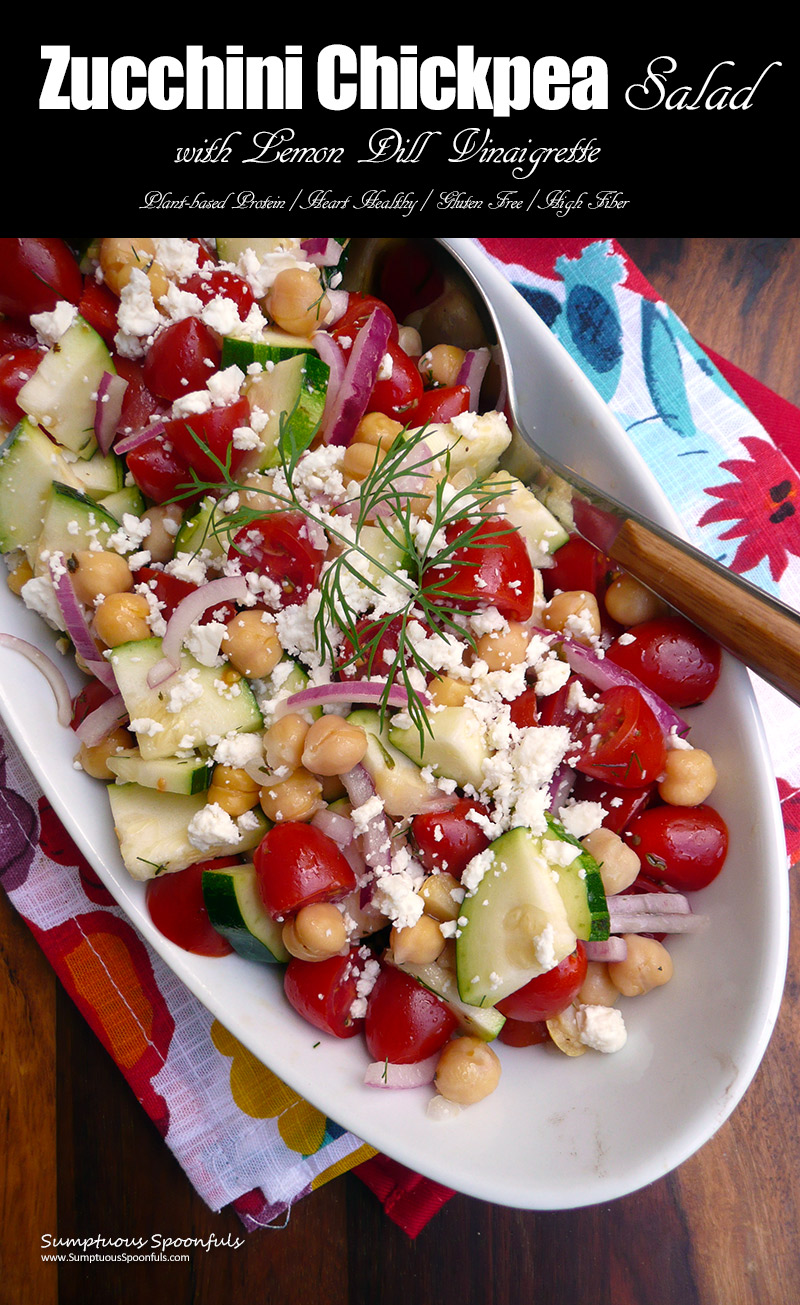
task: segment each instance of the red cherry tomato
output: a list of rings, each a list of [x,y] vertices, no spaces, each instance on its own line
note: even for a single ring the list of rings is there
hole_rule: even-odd
[[[553,1018],[571,1004],[583,984],[587,970],[586,950],[579,940],[575,951],[557,966],[531,980],[524,986],[497,1003],[496,1009],[512,1019],[536,1022]]]
[[[423,395],[423,382],[415,362],[393,340],[389,339],[386,352],[391,359],[391,375],[384,379],[379,379],[375,384],[365,410],[367,412],[379,412],[393,419],[404,423],[412,419],[412,413],[416,413],[416,405]],[[418,424],[414,415],[414,425]]]
[[[289,962],[284,975],[284,991],[292,1007],[314,1027],[340,1038],[350,1038],[360,1031],[364,1020],[352,1018],[351,1010],[357,995],[357,983],[364,963],[356,948],[345,955],[332,957],[320,962],[311,962],[294,958]]]
[[[251,309],[256,302],[255,297],[248,283],[241,276],[222,268],[216,267],[201,273],[194,273],[181,283],[181,290],[194,294],[206,303],[218,297],[235,302],[240,320],[245,321]]]
[[[127,387],[123,395],[122,408],[117,432],[122,436],[138,431],[147,425],[151,417],[162,415],[163,411],[162,401],[150,392],[145,384],[141,365],[135,361],[115,354],[114,363],[118,374],[127,381]]]
[[[127,455],[127,466],[138,488],[149,499],[158,504],[162,504],[175,497],[182,488],[190,485],[191,477],[188,464],[162,434],[141,444]]]
[[[664,616],[633,627],[626,633],[634,638],[622,642],[618,639],[608,648],[606,656],[616,664],[628,670],[671,705],[680,709],[705,701],[713,690],[719,677],[721,652],[715,641],[680,616]]]
[[[365,1033],[368,1050],[374,1061],[388,1061],[393,1064],[416,1063],[433,1055],[448,1041],[457,1026],[457,1018],[440,998],[409,975],[391,965],[383,967],[369,996],[365,1024]]]
[[[556,591],[570,591],[581,590],[602,598],[614,567],[608,558],[592,545],[579,536],[573,536],[553,554],[553,565],[542,570],[542,576],[545,594],[549,600]]]
[[[160,605],[160,613],[164,620],[169,620],[179,603],[190,594],[197,590],[197,585],[165,571],[150,567],[142,567],[137,570],[136,575],[137,584],[147,584]],[[235,604],[227,603],[208,608],[198,620],[201,625],[215,620],[225,622],[233,617],[237,610]]]
[[[427,869],[445,871],[459,879],[470,860],[488,846],[490,841],[479,824],[469,818],[469,812],[477,812],[488,817],[489,812],[483,805],[473,799],[461,798],[451,809],[435,813],[418,814],[413,819],[411,828],[413,837],[419,852],[420,859]]]
[[[527,621],[532,613],[534,590],[534,574],[528,551],[519,533],[500,518],[486,518],[475,527],[467,520],[454,522],[446,528],[446,540],[451,545],[467,531],[473,532],[463,547],[455,547],[451,559],[426,571],[426,591],[430,600],[452,605],[489,607],[494,605],[507,620]]]
[[[72,702],[73,710],[70,724],[75,731],[85,718],[114,695],[112,690],[108,688],[98,680],[93,679],[81,689]]]
[[[0,313],[14,319],[27,319],[31,314],[52,310],[60,299],[77,305],[82,293],[83,281],[77,261],[64,240],[53,238],[6,238],[0,238]]]
[[[415,427],[433,423],[449,422],[455,417],[468,411],[470,402],[470,391],[467,385],[456,385],[429,390],[424,393],[407,415],[405,420]]]
[[[524,1047],[541,1044],[549,1041],[549,1035],[545,1021],[530,1021],[507,1018],[498,1035],[498,1039],[503,1043],[515,1047]]]
[[[315,826],[297,821],[284,821],[273,826],[255,850],[254,859],[260,896],[270,915],[277,920],[286,919],[311,902],[337,900],[357,887],[354,872],[335,842]]]
[[[442,294],[445,284],[443,276],[424,250],[413,244],[403,244],[389,250],[381,269],[379,282],[381,295],[391,307],[399,321],[404,321],[411,313],[430,305]]]
[[[345,350],[349,350],[359,331],[365,324],[376,307],[389,314],[391,324],[390,338],[396,342],[399,334],[396,319],[390,308],[382,300],[370,295],[358,292],[350,292],[346,311],[331,328],[331,333]]]
[[[93,277],[87,277],[84,282],[83,290],[78,306],[79,315],[91,325],[108,346],[112,346],[118,330],[118,318],[119,300],[105,284],[97,282]]]
[[[195,864],[182,871],[166,874],[148,881],[146,888],[146,905],[152,921],[162,934],[177,945],[196,954],[208,956],[224,956],[234,951],[226,939],[214,929],[209,920],[202,893],[202,877],[204,869],[214,869],[237,864],[239,859],[234,856],[209,860]]]
[[[36,370],[43,355],[42,350],[32,349],[17,349],[0,358],[0,421],[12,428],[26,415],[17,403],[17,395]]]
[[[8,320],[0,320],[0,355],[20,349],[36,348],[40,347],[36,332],[30,328],[28,324],[23,322],[19,323]]]
[[[715,809],[705,804],[692,807],[662,805],[649,808],[633,818],[623,837],[638,853],[643,872],[680,891],[694,891],[704,888],[716,878],[723,866],[727,853],[729,838],[726,823]]]
[[[254,571],[269,578],[281,589],[283,605],[292,605],[304,602],[318,581],[325,555],[313,545],[308,536],[306,519],[297,511],[278,512],[253,522],[239,530],[234,536],[228,557],[239,559],[242,573]]]
[[[220,367],[221,349],[212,330],[197,318],[189,317],[171,324],[157,334],[145,359],[143,373],[145,383],[153,394],[172,402],[191,392],[205,390],[209,377]]]
[[[575,724],[576,716],[576,709],[570,707],[569,703],[571,686],[578,678],[573,676],[554,693],[546,695],[540,698],[538,704],[538,723],[543,726],[548,725],[566,725],[571,727]]]
[[[583,773],[625,788],[641,789],[652,783],[662,773],[666,757],[666,747],[662,730],[651,708],[636,689],[626,686],[617,686],[601,693],[598,698],[602,708],[583,723],[579,731],[580,753],[576,763],[577,769]]]
[[[633,818],[651,802],[655,789],[654,784],[635,789],[626,788],[582,774],[577,774],[571,796],[577,802],[588,801],[600,804],[606,812],[601,824],[613,832],[621,833]]]
[[[510,716],[513,724],[520,729],[529,727],[537,724],[539,720],[539,701],[534,685],[523,691],[510,705]]]
[[[370,649],[364,657],[353,661],[354,646],[348,635],[344,637],[343,651],[338,663],[343,680],[368,678],[372,676],[385,675],[398,649],[405,618],[401,615],[386,621],[382,618],[365,617],[358,620],[355,627],[358,637],[358,646]]]
[[[183,418],[174,419],[165,423],[166,439],[173,444],[181,457],[206,481],[215,483],[223,481],[223,472],[213,459],[228,466],[231,473],[235,473],[245,456],[245,451],[232,446],[235,429],[248,425],[250,414],[249,402],[242,396],[232,403]]]

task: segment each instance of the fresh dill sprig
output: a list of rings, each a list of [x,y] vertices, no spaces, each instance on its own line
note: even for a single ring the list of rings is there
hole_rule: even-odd
[[[190,433],[219,472],[218,481],[204,481],[191,467],[191,480],[172,501],[216,496],[200,545],[211,535],[224,546],[237,548],[236,535],[250,523],[276,513],[299,511],[341,550],[326,564],[318,583],[320,602],[313,622],[318,655],[347,678],[349,667],[386,681],[379,707],[384,719],[392,686],[401,685],[408,696],[407,712],[420,735],[421,747],[431,726],[416,679],[437,673],[417,645],[420,627],[426,635],[476,645],[467,621],[475,603],[451,585],[461,569],[480,566],[479,551],[491,542],[500,546],[514,528],[499,521],[491,506],[508,489],[502,480],[486,484],[478,475],[454,485],[450,478],[452,449],[433,453],[426,441],[427,428],[400,431],[387,450],[376,448],[374,461],[362,483],[357,496],[341,505],[350,511],[341,517],[317,507],[302,494],[296,482],[297,466],[312,444],[317,430],[306,428],[299,437],[293,409],[280,415],[276,467],[272,485],[241,484],[231,473],[231,449],[221,461],[190,428]],[[353,582],[379,596],[383,588],[373,577],[376,570],[399,588],[397,609],[374,616],[354,609],[349,593]],[[400,569],[365,546],[363,535],[366,526],[377,526],[402,559]],[[254,490],[275,506],[247,506],[247,495]],[[332,629],[340,631],[349,647],[344,657]]]

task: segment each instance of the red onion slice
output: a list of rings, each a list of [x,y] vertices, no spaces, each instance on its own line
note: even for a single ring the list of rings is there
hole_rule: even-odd
[[[613,905],[615,912],[621,916],[623,913],[640,914],[647,912],[653,912],[657,914],[689,914],[693,911],[689,900],[679,892],[636,893],[618,894],[609,898],[609,908]]]
[[[359,331],[352,346],[341,383],[324,428],[325,442],[340,445],[349,444],[358,423],[364,414],[366,406],[375,384],[390,336],[392,323],[387,313],[382,308],[376,308]]]
[[[409,1064],[397,1064],[386,1061],[373,1062],[368,1065],[363,1082],[370,1087],[397,1089],[412,1088],[428,1085],[434,1081],[439,1054],[438,1052],[424,1060]]]
[[[89,671],[108,688],[116,692],[118,687],[112,666],[102,656],[91,634],[84,611],[75,593],[70,574],[63,564],[63,557],[59,563],[51,557],[49,564],[55,595],[64,620],[66,631],[72,641],[77,654],[82,658]]]
[[[91,747],[103,741],[127,715],[127,710],[121,694],[116,694],[86,716],[75,730],[76,735],[86,746]]]
[[[601,691],[614,687],[623,686],[635,688],[649,704],[666,736],[673,732],[683,737],[689,730],[689,724],[660,697],[634,676],[609,659],[600,656],[593,650],[575,640],[559,634],[558,641],[570,666],[575,673]],[[552,639],[552,631],[538,630],[534,631]]]
[[[183,642],[190,628],[209,608],[229,601],[244,602],[251,596],[244,576],[220,577],[203,585],[185,597],[175,608],[168,622],[162,641],[163,658],[151,668],[146,678],[151,689],[157,687],[168,679],[178,670]]]
[[[326,807],[319,810],[312,816],[310,823],[326,834],[341,848],[347,847],[353,840],[355,836],[355,827],[353,821],[347,817]]]
[[[481,348],[467,352],[456,379],[456,385],[467,385],[469,389],[469,411],[478,411],[481,387],[491,356],[488,348]]]
[[[343,246],[333,238],[309,238],[301,242],[301,248],[306,259],[315,265],[321,267],[337,266],[343,253]]]
[[[53,692],[57,706],[57,718],[60,725],[70,727],[73,712],[71,696],[65,677],[50,657],[31,643],[16,636],[0,633],[0,645],[18,653],[31,662],[46,678]]]
[[[104,456],[109,453],[120,421],[123,401],[129,382],[117,374],[104,372],[98,387],[94,426],[94,431],[99,449]]]
[[[123,456],[155,437],[165,433],[165,426],[163,421],[159,420],[137,430],[117,441],[114,447],[114,452]]]
[[[311,342],[322,361],[329,366],[329,375],[326,390],[325,404],[321,424],[321,429],[325,430],[344,377],[346,366],[346,360],[343,350],[334,337],[325,331],[316,331],[312,337]]]
[[[589,940],[583,943],[587,960],[602,962],[613,962],[626,960],[628,950],[625,938],[616,935],[603,940]]]
[[[288,710],[301,710],[311,707],[328,704],[359,702],[378,707],[385,698],[387,706],[403,709],[408,707],[409,700],[407,691],[402,685],[393,685],[387,690],[387,681],[354,681],[348,682],[335,682],[303,689],[287,698],[285,705]],[[422,692],[417,695],[423,708],[427,708],[431,703],[427,694]]]
[[[391,826],[382,808],[379,812],[369,820],[361,836],[361,848],[367,865],[377,873],[388,873],[391,869],[391,853],[392,847]],[[341,776],[342,781],[353,809],[359,808],[377,794],[371,778],[365,767],[359,763],[352,770]]]

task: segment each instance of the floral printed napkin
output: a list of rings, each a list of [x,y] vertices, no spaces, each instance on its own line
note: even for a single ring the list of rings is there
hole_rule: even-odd
[[[386,1159],[306,1103],[261,1064],[191,995],[132,927],[58,821],[8,739],[0,735],[0,880],[18,911],[25,918],[68,992],[118,1065],[203,1200],[215,1211],[232,1202],[248,1230],[285,1220],[294,1202],[354,1166],[396,1222],[414,1237],[452,1193]],[[800,608],[800,531],[798,527],[798,476],[790,460],[800,454],[800,412],[699,346],[615,242],[608,240],[489,240],[479,242],[563,343],[603,396],[657,476],[696,544],[796,608]],[[771,744],[792,860],[800,854],[800,729],[787,728],[792,707],[759,680],[755,687]]]

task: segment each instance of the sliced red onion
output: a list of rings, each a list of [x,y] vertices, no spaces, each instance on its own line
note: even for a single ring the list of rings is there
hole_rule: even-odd
[[[626,960],[628,950],[625,938],[615,935],[603,940],[590,940],[583,943],[587,960],[602,962],[614,962]]]
[[[379,812],[369,820],[361,836],[361,848],[367,865],[379,873],[389,872],[391,868],[391,853],[392,845],[391,826],[382,808]],[[377,794],[371,777],[364,766],[359,764],[341,777],[353,810],[360,807]]]
[[[329,306],[325,320],[327,325],[333,325],[343,317],[347,310],[349,305],[349,294],[347,291],[329,288],[325,291]]]
[[[682,933],[702,930],[707,924],[707,916],[693,913],[688,899],[679,893],[628,894],[609,897],[608,902],[610,932],[614,934],[625,933]]]
[[[128,714],[121,694],[115,694],[86,716],[75,730],[76,735],[86,746],[91,747],[103,741]]]
[[[77,653],[83,660],[90,673],[108,688],[116,692],[118,687],[112,666],[102,656],[91,634],[83,608],[76,596],[70,575],[61,558],[58,562],[52,557],[49,563],[51,576],[58,605],[64,620],[66,632],[69,636]]]
[[[104,372],[98,387],[94,426],[94,431],[99,449],[104,456],[109,453],[120,421],[124,396],[128,386],[128,381],[116,374]]]
[[[70,692],[64,675],[49,656],[29,642],[16,636],[0,633],[0,645],[18,653],[31,662],[46,678],[53,692],[57,706],[57,717],[59,724],[68,727],[71,722],[73,710]]]
[[[310,823],[319,829],[334,841],[341,848],[347,847],[353,840],[355,836],[355,827],[353,821],[347,817],[326,807],[319,810],[312,816]]]
[[[217,579],[203,585],[185,597],[175,608],[168,622],[162,641],[163,658],[151,668],[147,677],[148,685],[152,688],[158,687],[168,679],[178,670],[183,642],[191,626],[210,608],[229,601],[244,602],[251,596],[245,576],[230,576]]]
[[[559,635],[558,641],[570,666],[575,673],[601,691],[618,686],[633,687],[646,699],[666,736],[673,732],[683,737],[689,730],[689,724],[659,696],[628,671],[607,658],[601,657],[593,650],[575,640]],[[553,633],[542,630],[536,632],[545,635]]]
[[[316,331],[311,339],[311,343],[317,351],[321,359],[329,368],[329,375],[326,390],[325,404],[320,427],[325,430],[344,377],[346,366],[346,360],[344,352],[336,340],[327,331]]]
[[[608,899],[610,908],[613,904],[615,912],[621,916],[623,913],[640,914],[647,912],[653,912],[657,914],[689,914],[693,911],[689,900],[679,892],[636,893],[618,894]]]
[[[402,685],[392,685],[386,695],[387,681],[354,681],[336,682],[303,689],[287,698],[285,706],[290,710],[300,710],[318,705],[359,702],[377,706],[385,699],[387,706],[403,709],[408,707],[408,693]],[[428,695],[420,692],[418,697],[423,708],[428,708],[430,701]]]
[[[301,241],[301,248],[307,261],[312,263],[316,266],[327,267],[338,265],[343,252],[343,247],[339,242],[331,238],[311,238]]]
[[[165,426],[163,421],[159,420],[136,430],[114,444],[113,450],[116,454],[125,455],[157,436],[165,433]]]
[[[395,1089],[414,1088],[427,1085],[434,1081],[439,1056],[439,1052],[422,1061],[409,1064],[397,1064],[386,1061],[369,1063],[363,1081],[368,1086]]]
[[[549,785],[550,799],[548,809],[551,814],[557,814],[568,798],[575,783],[575,771],[571,768],[562,763],[555,771]]]
[[[469,411],[478,411],[481,387],[491,356],[488,348],[480,348],[467,352],[456,379],[456,385],[467,385],[469,389]]]
[[[351,442],[356,426],[363,416],[378,375],[391,332],[391,321],[384,309],[376,308],[358,332],[350,352],[341,384],[324,427],[324,437],[327,444],[347,445]]]

